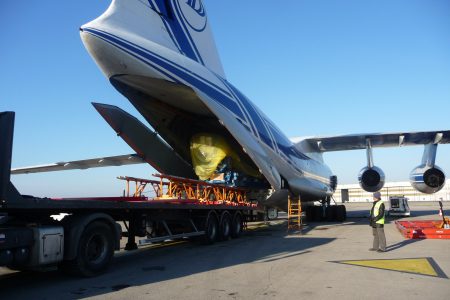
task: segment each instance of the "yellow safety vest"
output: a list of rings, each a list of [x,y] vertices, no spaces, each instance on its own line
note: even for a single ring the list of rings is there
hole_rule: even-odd
[[[379,210],[382,203],[383,203],[382,200],[378,200],[375,205],[373,211],[373,216],[374,218],[378,216],[379,214]],[[385,217],[383,213],[383,217],[377,221],[375,222],[378,224],[384,224],[385,222]]]

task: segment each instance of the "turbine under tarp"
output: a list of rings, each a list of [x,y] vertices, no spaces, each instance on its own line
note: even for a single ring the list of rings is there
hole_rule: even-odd
[[[223,166],[222,168],[239,171],[253,177],[259,177],[261,176],[259,172],[242,161],[239,156],[229,145],[224,138],[219,135],[208,133],[200,133],[193,136],[190,143],[190,149],[192,161],[196,175],[202,180],[212,179],[216,175],[221,172],[219,164],[227,164],[227,166]]]

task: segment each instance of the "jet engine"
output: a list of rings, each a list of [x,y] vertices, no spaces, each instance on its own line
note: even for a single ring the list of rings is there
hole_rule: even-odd
[[[379,168],[375,166],[371,167],[366,166],[359,173],[358,178],[360,186],[366,191],[369,192],[374,192],[378,191],[384,186],[385,180],[385,176],[383,171]]]
[[[430,194],[435,193],[442,189],[445,183],[445,175],[441,168],[435,165],[433,166],[429,166],[422,164],[413,169],[410,174],[410,182],[413,187],[420,192]]]

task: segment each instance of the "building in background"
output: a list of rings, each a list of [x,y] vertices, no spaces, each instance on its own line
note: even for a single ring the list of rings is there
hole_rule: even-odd
[[[445,186],[438,192],[434,194],[426,194],[416,191],[409,182],[393,182],[385,183],[384,187],[380,191],[382,195],[382,200],[387,201],[390,196],[405,196],[411,201],[450,201],[450,180],[447,180]],[[373,201],[372,197],[372,193],[364,191],[358,184],[349,184],[345,185],[338,185],[334,196],[335,202],[369,202]]]

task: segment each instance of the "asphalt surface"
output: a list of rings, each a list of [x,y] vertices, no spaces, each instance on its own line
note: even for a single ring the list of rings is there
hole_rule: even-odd
[[[344,223],[313,223],[306,225],[301,232],[286,232],[286,219],[271,221],[269,225],[256,223],[240,238],[207,246],[185,242],[149,247],[130,252],[120,251],[116,253],[113,264],[106,274],[93,278],[80,278],[68,277],[57,271],[41,273],[31,272],[12,272],[0,267],[0,299],[237,299],[435,299],[449,299],[450,293],[450,240],[405,240],[390,219],[385,227],[388,249],[386,253],[368,251],[372,243],[371,229],[366,223],[370,203],[347,203],[349,219]],[[440,276],[433,276],[349,265],[338,263],[345,260],[401,259],[407,258],[431,258],[440,270]],[[412,210],[411,219],[438,219],[438,203],[410,203]],[[444,206],[450,206],[447,201]]]

